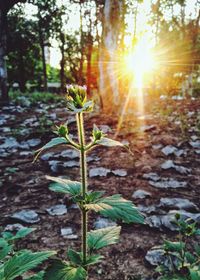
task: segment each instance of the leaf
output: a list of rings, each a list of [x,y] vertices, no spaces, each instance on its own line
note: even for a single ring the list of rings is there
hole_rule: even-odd
[[[0,261],[4,259],[8,254],[11,250],[13,246],[8,244],[8,243],[5,239],[1,238],[0,239]]]
[[[199,280],[200,278],[200,271],[198,267],[195,269],[197,270],[193,269],[189,269],[190,273],[191,280]]]
[[[34,268],[42,262],[51,256],[55,254],[55,252],[51,251],[40,252],[36,252],[34,253],[28,250],[24,250],[17,253],[7,261],[4,265],[4,280],[11,280],[23,274],[29,270]]]
[[[105,137],[104,137],[98,141],[95,142],[99,145],[100,145],[108,147],[113,147],[118,146],[125,147],[125,145],[118,141]]]
[[[65,263],[61,261],[55,261],[47,270],[45,273],[44,278],[44,280],[86,280],[87,278],[87,274],[86,270],[82,267],[81,266],[77,267],[74,267],[67,263]]]
[[[54,138],[51,140],[41,148],[35,152],[37,152],[37,153],[34,159],[34,161],[36,161],[40,154],[42,152],[46,150],[62,144],[69,144],[69,142],[63,137],[57,137],[55,138]]]
[[[19,230],[18,231],[15,235],[13,235],[9,232],[4,232],[3,231],[2,236],[9,241],[12,241],[17,239],[22,238],[26,236],[35,230],[34,228],[23,228]]]
[[[109,227],[92,231],[89,232],[87,238],[88,246],[90,250],[97,250],[109,245],[116,244],[119,239],[121,228],[120,226],[111,226],[113,227]]]
[[[82,263],[82,254],[79,252],[77,252],[71,249],[69,249],[67,255],[71,262],[75,264],[76,265],[81,265]]]
[[[98,263],[102,260],[103,256],[98,254],[94,254],[96,255],[91,255],[87,257],[86,264],[85,265],[87,266],[92,265]]]
[[[45,272],[43,271],[42,271],[38,273],[37,274],[32,276],[28,278],[25,278],[25,280],[43,280],[43,277]]]
[[[196,262],[196,257],[191,254],[190,252],[186,252],[185,255],[186,259],[188,263],[192,264]]]
[[[92,209],[96,211],[101,213],[103,215],[112,219],[113,220],[121,220],[127,223],[131,223],[131,222],[135,223],[139,223],[143,224],[144,222],[144,218],[139,212],[132,202],[125,199],[120,196],[122,195],[117,194],[106,198],[102,198],[97,202],[89,204],[84,205],[88,209]]]
[[[180,253],[185,247],[185,243],[183,242],[173,242],[166,240],[164,242],[164,249],[167,251],[178,252]]]
[[[57,183],[55,183],[50,185],[49,189],[55,192],[67,194],[74,196],[80,195],[81,191],[81,183],[76,181],[73,181],[56,177],[48,176],[46,176],[47,179],[53,181]]]

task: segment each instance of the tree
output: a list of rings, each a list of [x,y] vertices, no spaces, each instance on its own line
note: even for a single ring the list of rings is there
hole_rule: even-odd
[[[3,1],[5,0],[0,0],[0,95],[1,103],[4,103],[2,104],[8,103],[9,99],[8,95],[7,82],[7,71],[5,57],[7,53],[7,15],[10,9],[16,4],[22,2],[20,3],[24,3],[27,1],[25,0],[11,0]]]
[[[12,9],[8,16],[8,27],[9,31],[8,42],[8,53],[9,51],[8,60],[8,80],[9,84],[13,84],[16,81],[19,85],[20,91],[25,92],[26,86],[27,81],[35,82],[33,81],[43,75],[42,74],[40,67],[41,62],[40,57],[40,48],[38,40],[38,35],[36,29],[37,24],[34,20],[26,18],[22,9]]]
[[[122,13],[123,1],[115,0],[106,0],[103,10],[102,21],[102,26],[103,28],[101,44],[99,58],[99,87],[100,93],[102,97],[104,110],[109,110],[115,106],[119,105],[119,71],[117,63],[118,59],[118,42],[121,26],[121,17]]]

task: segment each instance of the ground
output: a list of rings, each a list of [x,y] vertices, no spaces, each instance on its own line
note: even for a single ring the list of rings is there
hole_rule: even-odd
[[[85,124],[88,140],[94,123],[105,131],[109,137],[129,144],[131,153],[122,148],[98,148],[89,154],[88,167],[90,171],[88,180],[90,189],[105,190],[106,194],[120,193],[140,208],[146,218],[146,225],[124,224],[118,223],[123,227],[119,244],[111,246],[102,250],[105,259],[90,271],[91,280],[102,279],[106,280],[113,279],[127,280],[143,278],[154,274],[154,268],[145,259],[145,255],[153,246],[160,245],[165,238],[175,239],[177,234],[171,222],[173,210],[184,211],[185,215],[191,215],[200,223],[200,204],[199,200],[200,188],[200,99],[169,98],[165,98],[146,99],[143,112],[138,112],[136,105],[128,109],[119,129],[118,124],[119,117],[99,113],[97,109],[91,114],[86,115]],[[1,189],[0,198],[1,202],[0,206],[1,216],[0,226],[4,229],[9,225],[19,223],[24,226],[37,228],[34,232],[17,244],[18,247],[39,250],[52,249],[57,251],[59,256],[64,257],[68,248],[80,248],[80,212],[74,206],[67,196],[54,193],[48,189],[49,182],[44,175],[63,176],[72,179],[79,180],[79,167],[77,155],[70,152],[62,154],[63,147],[51,150],[41,156],[37,161],[33,163],[33,152],[39,148],[54,136],[51,128],[68,120],[70,133],[76,135],[75,117],[67,112],[63,103],[51,104],[39,103],[33,106],[29,103],[17,106],[13,105],[2,108],[0,120],[0,160],[0,185]],[[22,209],[35,211],[40,219],[31,224],[12,217],[14,213],[21,211]],[[66,205],[67,213],[55,216],[50,215],[46,209],[59,204]],[[161,198],[181,198],[188,199],[182,207],[177,203],[162,203]],[[92,213],[89,218],[89,228],[94,229],[98,215]],[[60,230],[68,227],[72,229],[73,235],[63,237]],[[142,190],[150,193],[138,198],[137,193],[133,195],[136,190]]]

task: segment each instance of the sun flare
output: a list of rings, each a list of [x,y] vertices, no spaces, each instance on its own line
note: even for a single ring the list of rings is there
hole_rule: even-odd
[[[134,85],[137,88],[142,88],[144,75],[154,71],[157,66],[156,58],[148,41],[141,39],[136,45],[133,50],[132,50],[125,55],[125,60],[126,70],[128,73],[133,75]]]

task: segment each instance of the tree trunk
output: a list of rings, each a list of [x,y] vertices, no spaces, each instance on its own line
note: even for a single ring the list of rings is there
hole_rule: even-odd
[[[0,9],[0,103],[2,104],[6,104],[10,101],[9,100],[7,85],[7,72],[5,56],[6,56],[7,30],[7,11]]]
[[[63,93],[65,92],[65,82],[66,84],[65,79],[65,36],[62,32],[60,35],[61,46],[60,47],[61,54],[60,69],[60,81],[61,85],[60,88],[60,92]]]
[[[92,35],[89,35],[89,43],[88,47],[87,62],[87,93],[89,97],[91,94],[91,61],[93,48]]]
[[[82,10],[82,0],[80,0],[79,4],[80,6],[80,33],[81,34],[80,37],[80,49],[81,55],[80,59],[79,74],[79,78],[78,82],[81,86],[83,82],[83,67],[84,53],[83,38],[83,25]]]
[[[100,49],[99,62],[99,75],[100,73],[99,82],[99,88],[100,94],[102,98],[103,104],[103,108],[105,111],[109,111],[118,105],[119,105],[119,65],[117,65],[117,61],[118,55],[117,53],[118,49],[118,39],[120,31],[120,18],[122,5],[122,1],[116,0],[106,0],[103,13],[103,27],[102,40]]]
[[[43,82],[44,92],[47,92],[48,91],[47,80],[47,69],[46,65],[45,52],[45,47],[44,43],[43,36],[40,26],[39,27],[39,37],[41,50],[42,54],[42,58],[43,72]]]

